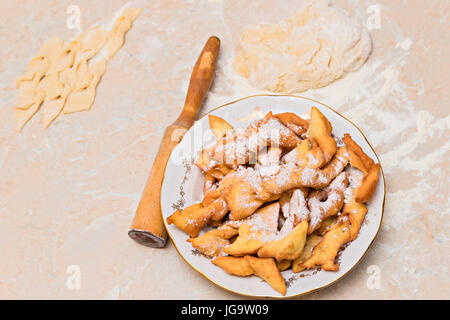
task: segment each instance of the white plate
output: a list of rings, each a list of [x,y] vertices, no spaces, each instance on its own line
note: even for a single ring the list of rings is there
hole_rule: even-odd
[[[220,268],[212,264],[209,259],[203,256],[186,241],[188,237],[185,233],[173,225],[168,225],[166,219],[178,208],[184,208],[202,200],[203,174],[193,163],[201,149],[215,140],[209,128],[208,116],[204,116],[196,122],[173,152],[168,162],[162,187],[161,198],[161,207],[165,226],[177,250],[189,265],[215,284],[230,291],[247,296],[279,298],[283,297],[258,277],[254,276],[244,278],[229,275]],[[249,122],[260,118],[270,111],[274,113],[293,112],[299,115],[308,114],[312,106],[316,107],[331,121],[333,128],[333,133],[337,136],[342,137],[344,133],[350,133],[352,137],[372,159],[379,159],[360,130],[351,122],[330,108],[316,101],[301,97],[293,96],[258,95],[245,98],[224,105],[213,110],[209,113],[223,118],[235,128],[245,128]],[[380,227],[383,215],[385,190],[385,183],[382,171],[376,191],[367,206],[368,212],[362,225],[357,239],[350,243],[340,254],[340,268],[338,272],[332,272],[321,270],[308,270],[298,273],[294,273],[290,270],[282,272],[287,284],[286,298],[308,293],[332,284],[351,271],[364,256],[374,240]],[[211,138],[206,142],[201,143],[205,134]]]

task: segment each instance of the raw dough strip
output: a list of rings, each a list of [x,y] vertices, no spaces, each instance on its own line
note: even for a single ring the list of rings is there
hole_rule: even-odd
[[[77,72],[78,80],[75,88],[73,92],[68,96],[66,104],[65,103],[63,111],[65,115],[66,114],[82,111],[86,111],[90,109],[93,104],[95,98],[96,92],[96,88],[101,78],[106,70],[106,60],[102,59],[94,64],[89,68],[82,68]],[[86,79],[90,79],[89,84]],[[86,81],[87,82],[82,82],[82,79]],[[83,62],[80,67],[84,65]]]
[[[14,108],[14,115],[16,126],[19,132],[20,132],[28,121],[36,114],[44,100],[45,95],[42,89],[38,89],[38,91],[35,97],[35,101],[30,107],[26,109]]]
[[[14,107],[14,117],[17,129],[20,132],[28,121],[37,113],[45,99],[45,90],[37,87],[48,71],[55,62],[55,56],[59,54],[62,46],[62,42],[58,37],[53,37],[42,45],[37,54],[28,65],[24,74],[17,80],[17,87],[19,90],[19,104]]]
[[[116,21],[112,30],[108,32],[95,27],[86,32],[82,33],[74,40],[65,45],[60,38],[54,37],[45,42],[39,50],[37,54],[28,64],[24,74],[17,80],[17,87],[19,92],[18,105],[14,107],[14,116],[17,128],[20,132],[25,125],[39,109],[43,110],[42,117],[46,128],[52,123],[61,112],[70,113],[89,110],[93,104],[95,98],[97,86],[106,69],[106,59],[101,59],[89,66],[88,62],[99,53],[106,44],[108,45],[108,57],[111,58],[123,44],[125,34],[130,28],[132,23],[142,11],[142,9],[127,8]]]
[[[61,52],[62,52],[63,42],[59,37],[53,37],[45,42],[38,51],[37,55],[30,62],[27,67],[25,72],[17,81],[17,88],[24,81],[32,81],[34,86],[37,87],[42,78],[49,73],[48,71],[53,69]]]
[[[108,51],[108,59],[111,59],[122,46],[123,47],[125,34],[129,31],[135,19],[139,16],[143,9],[127,8],[124,12],[120,17],[118,17],[112,29],[107,36],[107,40],[106,44]]]

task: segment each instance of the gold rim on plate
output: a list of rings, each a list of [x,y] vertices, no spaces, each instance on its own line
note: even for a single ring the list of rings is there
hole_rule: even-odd
[[[167,232],[176,250],[186,263],[188,264],[205,278],[219,287],[225,290],[245,297],[267,299],[285,299],[304,296],[325,288],[330,286],[342,279],[352,271],[362,260],[364,258],[376,239],[380,230],[384,216],[385,201],[386,193],[386,183],[383,169],[379,158],[375,150],[359,127],[357,126],[350,120],[332,108],[325,104],[316,100],[301,96],[284,94],[280,95],[274,94],[256,94],[235,100],[214,108],[198,119],[198,121],[215,111],[222,108],[250,98],[266,96],[267,97],[290,97],[308,100],[319,104],[329,109],[353,125],[361,134],[374,153],[380,165],[381,170],[381,174],[383,178],[383,191],[382,216],[376,233],[366,250],[356,263],[351,267],[340,277],[322,286],[310,290],[306,292],[283,296],[268,296],[248,294],[230,289],[218,283],[206,275],[200,270],[189,262],[179,250],[169,230],[165,219],[162,213],[162,208],[160,208],[163,221]],[[161,191],[165,176],[165,171],[161,185]]]

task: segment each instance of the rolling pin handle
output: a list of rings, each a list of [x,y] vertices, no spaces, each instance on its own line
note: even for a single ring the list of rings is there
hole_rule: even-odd
[[[219,38],[212,36],[207,41],[193,69],[185,102],[182,112],[175,122],[166,129],[153,164],[152,169],[137,209],[131,226],[128,235],[137,242],[144,245],[157,248],[161,248],[165,246],[167,238],[167,232],[164,226],[161,207],[161,190],[167,163],[170,157],[172,151],[182,138],[187,131],[193,124],[214,78],[220,44]]]

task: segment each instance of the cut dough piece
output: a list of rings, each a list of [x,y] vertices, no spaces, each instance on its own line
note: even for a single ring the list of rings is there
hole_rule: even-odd
[[[17,88],[22,81],[32,80],[36,87],[44,75],[49,74],[50,69],[51,70],[62,50],[63,42],[60,38],[54,37],[49,40],[45,42],[39,50],[35,58],[33,58],[27,66],[25,74],[20,77],[17,82]]]
[[[43,112],[42,116],[45,126],[48,127],[56,118],[61,112],[68,96],[72,91],[75,85],[77,79],[75,70],[72,68],[66,69],[59,74],[60,81],[63,86],[63,90],[60,96],[54,100],[45,102],[42,108]]]
[[[19,78],[15,87],[19,88],[22,82],[27,81],[32,82],[32,86],[37,86],[42,77],[44,76],[47,71],[49,67],[49,59],[44,56],[39,56],[32,59],[28,65],[24,74]]]
[[[49,101],[45,102],[42,108],[43,109],[42,113],[42,117],[45,127],[48,127],[56,118],[61,112],[63,108],[66,101],[66,98],[59,97],[59,98]]]
[[[15,108],[22,109],[27,109],[33,105],[36,101],[37,100],[35,99],[40,97],[36,97],[37,93],[37,89],[33,82],[34,81],[28,80],[26,81],[21,81],[19,85],[18,86],[19,91],[18,100],[19,100],[18,104]]]
[[[139,15],[142,11],[142,9],[128,8],[124,12],[120,17],[118,17],[112,29],[109,33],[107,39],[108,59],[111,59],[119,49],[123,46],[124,42],[125,33],[131,28],[133,22]]]
[[[61,83],[59,75],[59,73],[52,73],[52,74],[43,78],[39,84],[39,89],[40,87],[44,91],[46,100],[52,100],[58,97],[62,94],[64,87],[63,83]]]
[[[106,59],[100,60],[88,69],[82,69],[82,73],[78,73],[78,79],[83,79],[79,84],[77,81],[77,90],[79,91],[74,91],[68,98],[63,112],[66,114],[89,110],[90,110],[95,98],[96,92],[96,88],[100,80],[106,69]],[[91,79],[90,83],[87,87],[83,88],[86,83],[85,80],[89,78]]]
[[[107,44],[108,52],[108,59],[111,59],[119,49],[123,46],[124,42],[124,38],[125,34],[131,27],[132,22],[129,18],[125,16],[120,16],[117,21],[115,25],[111,31],[108,36]]]
[[[77,77],[75,85],[73,89],[75,91],[77,91],[85,89],[90,86],[91,83],[93,78],[93,74],[89,71],[88,64],[86,60],[84,60],[80,62],[81,63],[77,66],[76,73],[76,77]]]
[[[64,47],[58,59],[55,63],[54,68],[55,72],[61,72],[73,66],[77,53],[82,49],[82,43],[78,41],[72,41]]]
[[[68,113],[89,110],[94,103],[97,86],[106,69],[106,59],[101,59],[101,55],[96,56],[106,44],[110,35],[115,36],[120,35],[121,39],[120,45],[114,48],[115,52],[122,46],[124,34],[131,28],[132,23],[143,10],[128,7],[121,15],[110,32],[95,27],[78,35],[74,40],[69,42],[65,45],[61,39],[55,36],[44,43],[34,58],[29,62],[24,73],[18,80],[16,85],[19,92],[18,97],[18,103],[14,108],[14,116],[17,128],[21,131],[24,126],[39,109],[43,109],[42,118],[44,123],[47,128],[62,111]],[[100,57],[94,64],[89,60],[95,57]]]
[[[108,36],[108,32],[100,29],[94,28],[88,35],[86,40],[84,44],[84,48],[87,49],[92,49],[95,53],[95,54],[99,52],[102,49],[106,42]]]
[[[139,8],[127,8],[126,10],[125,8],[123,15],[128,17],[131,21],[132,22],[137,19],[138,16],[142,13],[143,9]]]
[[[84,89],[77,92],[72,93],[68,98],[65,106],[64,107],[64,114],[74,113],[77,112],[90,110],[95,98],[96,92],[95,87],[89,87]]]
[[[14,115],[16,126],[19,132],[22,130],[25,125],[34,115],[39,109],[41,105],[44,100],[44,93],[42,89],[38,89],[38,93],[36,95],[36,99],[34,104],[33,104],[27,109],[14,108]]]
[[[79,66],[81,64],[88,61],[89,60],[93,57],[95,56],[95,50],[91,48],[82,48],[77,54],[74,61],[73,68],[77,69]]]
[[[104,46],[107,40],[108,32],[95,28],[94,29],[83,33],[78,36],[76,42],[81,43],[81,47],[76,53],[73,64],[73,68],[79,68],[80,65],[88,61],[96,55]]]
[[[61,56],[63,51],[63,47],[64,43],[61,39],[57,37],[54,37],[51,39],[39,50],[38,55],[42,55],[49,59],[49,67],[45,75],[49,75],[53,73],[58,71],[59,60]]]

